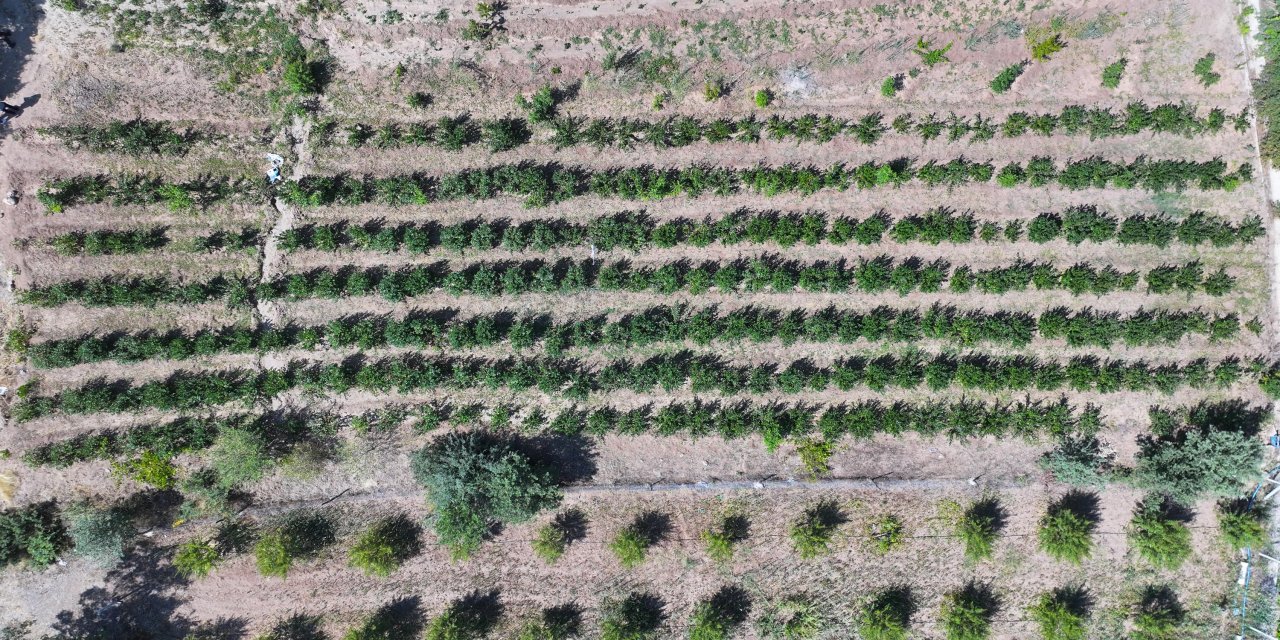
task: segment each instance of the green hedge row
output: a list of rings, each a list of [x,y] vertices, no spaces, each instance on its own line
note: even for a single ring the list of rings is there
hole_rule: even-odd
[[[48,241],[58,254],[66,256],[85,255],[89,256],[138,254],[171,246],[166,227],[157,226],[131,230],[110,230],[76,231],[58,235]],[[244,228],[238,231],[219,231],[191,238],[186,248],[199,252],[224,249],[239,250],[257,246],[260,240],[260,231],[254,228]]]
[[[37,129],[40,134],[60,139],[70,147],[82,146],[96,153],[122,153],[130,155],[156,154],[161,155],[184,155],[191,144],[204,136],[189,129],[179,132],[166,122],[136,118],[128,121],[112,121],[104,125],[60,125]]]
[[[466,199],[481,200],[504,196],[524,196],[526,206],[536,207],[587,195],[635,200],[655,200],[673,196],[728,195],[744,190],[768,196],[790,193],[809,195],[824,189],[847,190],[903,185],[915,181],[929,187],[952,187],[995,180],[1001,187],[1058,185],[1070,189],[1100,188],[1143,189],[1156,192],[1197,187],[1203,190],[1230,190],[1252,179],[1252,165],[1244,162],[1231,172],[1221,158],[1207,161],[1137,159],[1129,164],[1093,157],[1057,165],[1051,158],[1037,157],[1026,163],[1009,163],[997,171],[995,165],[959,158],[946,162],[931,161],[919,166],[905,158],[882,163],[870,161],[852,168],[839,163],[826,169],[792,166],[735,169],[698,165],[681,168],[632,167],[600,170],[528,163],[466,170],[442,176],[408,175],[380,178],[345,176],[316,176],[282,184],[278,192],[285,201],[296,206],[353,205],[371,203],[400,206]]]
[[[1217,342],[1237,336],[1241,325],[1236,314],[1213,315],[1198,311],[1139,311],[1129,315],[1057,308],[1037,316],[1029,313],[966,311],[936,304],[924,311],[880,307],[865,313],[828,308],[817,311],[789,310],[753,307],[719,313],[713,308],[694,310],[683,305],[651,307],[610,321],[604,315],[558,322],[550,315],[524,316],[503,312],[460,319],[451,312],[412,312],[403,318],[350,316],[317,326],[252,329],[232,327],[191,333],[171,332],[113,333],[101,336],[90,334],[28,345],[27,355],[37,368],[54,368],[112,360],[125,363],[157,358],[175,360],[226,353],[264,352],[292,348],[311,349],[323,342],[335,347],[357,346],[364,350],[388,346],[398,347],[467,349],[494,345],[505,341],[518,350],[538,345],[549,355],[556,356],[571,348],[629,348],[688,340],[700,345],[768,341],[854,344],[857,340],[911,342],[927,338],[971,346],[982,342],[1023,347],[1038,333],[1048,339],[1065,339],[1069,346],[1110,346],[1118,342],[1133,346],[1176,343],[1186,335],[1202,334]]]
[[[974,270],[967,266],[953,267],[942,259],[927,263],[915,257],[896,261],[886,256],[862,260],[856,267],[839,262],[795,263],[769,256],[726,263],[708,261],[696,267],[686,262],[634,268],[625,260],[601,265],[591,260],[484,262],[453,271],[447,262],[390,270],[381,267],[322,269],[280,277],[252,288],[250,281],[220,276],[204,282],[178,283],[164,277],[132,278],[106,277],[97,279],[68,281],[20,292],[21,303],[50,307],[74,302],[89,306],[148,306],[160,303],[199,303],[223,299],[230,305],[248,304],[254,295],[260,300],[352,297],[377,294],[393,302],[442,290],[452,295],[518,295],[528,293],[573,293],[586,290],[703,294],[714,289],[719,292],[843,292],[882,293],[892,291],[904,296],[914,291],[998,294],[1031,290],[1065,290],[1077,295],[1134,291],[1140,282],[1140,273],[1080,263],[1061,270],[1050,264],[1020,261],[1009,266]],[[1236,280],[1223,269],[1206,275],[1199,262],[1156,267],[1144,274],[1148,292],[1158,294],[1202,292],[1219,297],[1233,290]]]
[[[1178,221],[1163,215],[1131,215],[1121,220],[1094,207],[1074,207],[1060,213],[1042,213],[1028,220],[982,222],[971,216],[940,208],[894,221],[882,212],[860,220],[842,216],[830,221],[825,213],[780,214],[776,212],[736,210],[714,221],[709,218],[701,222],[685,219],[660,222],[642,213],[626,212],[598,218],[587,224],[573,224],[562,218],[518,223],[474,219],[447,225],[433,222],[387,226],[378,221],[364,224],[337,223],[296,227],[280,235],[279,246],[284,250],[314,249],[328,251],[351,249],[393,252],[404,248],[421,255],[441,248],[460,253],[500,248],[515,252],[591,245],[603,251],[622,249],[633,251],[656,247],[751,244],[814,245],[819,243],[875,245],[888,239],[898,243],[921,242],[930,244],[1027,239],[1040,244],[1061,238],[1075,244],[1087,241],[1166,247],[1175,241],[1195,246],[1207,241],[1219,247],[1251,243],[1266,233],[1259,216],[1251,216],[1237,226],[1219,217],[1197,211]]]
[[[1069,389],[1080,392],[1160,391],[1168,394],[1184,386],[1200,389],[1224,389],[1250,376],[1269,392],[1280,391],[1279,375],[1260,360],[1245,365],[1233,357],[1212,364],[1202,359],[1185,364],[1151,365],[1145,362],[1103,361],[1093,357],[1074,357],[1063,363],[1021,356],[1003,357],[981,354],[928,356],[920,354],[845,359],[825,368],[801,359],[788,365],[735,365],[710,356],[676,353],[642,361],[616,360],[600,366],[588,366],[574,359],[505,359],[423,358],[416,355],[365,362],[353,359],[343,364],[318,365],[296,362],[287,369],[262,372],[245,370],[211,373],[178,372],[165,380],[142,383],[96,381],[50,396],[31,396],[14,406],[13,419],[20,422],[59,412],[68,415],[153,409],[194,410],[236,401],[251,402],[270,398],[294,387],[318,393],[341,393],[353,388],[382,393],[393,389],[403,393],[431,389],[505,388],[518,393],[536,388],[543,393],[584,401],[589,395],[627,390],[637,393],[672,392],[687,387],[694,393],[757,394],[868,388],[879,393],[890,388],[912,389],[924,386],[934,391],[952,387],[990,392]]]
[[[767,257],[729,262],[706,262],[697,266],[684,262],[634,268],[626,260],[607,263],[579,260],[476,263],[460,270],[451,270],[445,262],[390,271],[383,268],[317,269],[307,273],[281,277],[257,288],[259,299],[361,296],[376,293],[391,302],[428,294],[439,288],[452,295],[517,295],[531,292],[569,293],[590,289],[606,291],[654,291],[665,295],[684,290],[696,295],[715,290],[719,292],[845,292],[880,293],[892,291],[904,296],[913,291],[1000,294],[1017,291],[1062,289],[1078,295],[1134,290],[1141,280],[1138,271],[1121,272],[1111,267],[1096,268],[1083,262],[1061,270],[1049,264],[1022,261],[1008,266],[973,270],[966,266],[953,267],[943,259],[927,262],[912,258],[896,261],[886,256],[862,260],[856,265],[836,262],[795,263]],[[1151,293],[1200,292],[1220,297],[1234,288],[1235,280],[1223,268],[1206,276],[1199,262],[1156,267],[1145,274]]]
[[[1095,139],[1144,133],[1169,133],[1188,137],[1221,132],[1229,121],[1236,131],[1245,132],[1251,124],[1248,109],[1232,117],[1220,108],[1212,108],[1201,118],[1195,105],[1166,103],[1154,107],[1133,100],[1120,113],[1109,108],[1068,106],[1055,113],[1013,112],[1002,119],[951,114],[944,118],[934,113],[921,117],[911,114],[889,116],[876,112],[849,119],[826,115],[807,114],[795,117],[773,115],[763,120],[753,117],[706,120],[691,116],[675,116],[649,120],[625,118],[584,118],[571,115],[558,116],[549,123],[553,132],[552,143],[558,148],[586,145],[628,149],[642,144],[661,149],[687,146],[698,142],[721,143],[755,143],[761,140],[827,143],[843,135],[870,146],[889,133],[915,136],[926,142],[934,140],[981,142],[996,138],[1015,139],[1029,134],[1085,136]],[[523,117],[479,121],[463,115],[441,118],[433,123],[347,124],[341,128],[333,121],[325,123],[318,136],[327,145],[340,133],[346,146],[387,148],[428,145],[456,151],[470,145],[483,144],[496,151],[509,150],[530,142],[535,126]]]
[[[62,212],[67,206],[106,203],[117,206],[163,203],[173,211],[185,211],[224,200],[261,201],[265,199],[264,185],[252,180],[206,177],[187,182],[173,183],[156,176],[142,175],[122,175],[114,177],[99,176],[79,176],[55,180],[44,185],[37,191],[37,198],[52,213]]]
[[[39,446],[24,453],[23,461],[32,466],[52,466],[62,468],[78,462],[136,455],[148,450],[167,458],[183,453],[205,449],[212,445],[219,430],[230,427],[239,427],[256,423],[257,419],[240,415],[226,418],[206,418],[184,417],[168,422],[121,431],[111,430],[84,434],[68,439]]]

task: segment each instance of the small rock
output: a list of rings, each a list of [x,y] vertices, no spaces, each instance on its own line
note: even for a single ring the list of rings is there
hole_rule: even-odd
[[[6,197],[4,201],[6,205],[14,206],[19,202],[18,193],[16,190],[11,190]]]

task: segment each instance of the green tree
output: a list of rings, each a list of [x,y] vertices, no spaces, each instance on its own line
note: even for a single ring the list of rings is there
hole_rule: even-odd
[[[647,593],[633,592],[621,600],[606,599],[602,605],[601,640],[653,640],[660,637],[661,628],[666,616],[662,601],[655,596]]]
[[[750,596],[741,588],[726,585],[708,598],[701,601],[696,605],[690,620],[688,636],[689,640],[729,640],[733,635],[735,630],[746,621],[750,608]]]
[[[1086,640],[1087,636],[1086,618],[1088,603],[1088,596],[1083,590],[1075,588],[1062,588],[1049,592],[1042,593],[1039,597],[1028,609],[1028,615],[1037,626],[1043,640]]]
[[[1192,553],[1191,532],[1186,523],[1176,518],[1172,508],[1162,496],[1148,496],[1139,505],[1130,523],[1127,531],[1130,544],[1138,551],[1139,555],[1156,567],[1177,570]]]
[[[986,640],[990,635],[990,624],[999,604],[989,587],[971,582],[961,589],[947,594],[944,598],[940,613],[940,619],[948,640]]]
[[[859,635],[862,640],[907,640],[910,621],[915,609],[910,590],[903,587],[882,591],[865,607],[858,619],[857,626]]]
[[[542,510],[559,504],[562,494],[553,475],[528,455],[516,449],[511,442],[480,431],[443,434],[416,453],[411,464],[416,480],[427,489],[428,497],[436,509],[434,527],[441,542],[449,546],[456,557],[466,557],[476,550],[495,523],[524,523]]]
[[[421,540],[420,527],[406,516],[402,514],[381,519],[374,523],[362,534],[348,551],[350,563],[371,575],[385,577],[395,570],[406,560],[418,554],[421,550]]]
[[[1037,535],[1041,549],[1056,560],[1079,564],[1091,554],[1094,542],[1091,536],[1097,521],[1095,496],[1078,492],[1071,492],[1050,506],[1040,523]]]
[[[1181,504],[1188,504],[1205,495],[1230,496],[1238,492],[1242,484],[1257,476],[1263,454],[1255,438],[1236,431],[1191,429],[1184,432],[1158,438],[1145,438],[1141,442],[1131,480],[1134,485],[1147,490],[1165,492]]]
[[[189,578],[203,578],[213,571],[220,562],[222,558],[221,554],[213,542],[202,539],[197,539],[180,544],[175,553],[173,561],[174,568],[183,576]]]
[[[1250,509],[1248,500],[1231,500],[1218,505],[1218,518],[1219,528],[1223,541],[1234,551],[1246,548],[1266,545],[1269,541],[1265,523],[1266,512],[1259,508]]]

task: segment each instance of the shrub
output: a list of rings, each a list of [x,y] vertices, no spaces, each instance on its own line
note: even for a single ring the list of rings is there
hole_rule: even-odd
[[[635,518],[631,523],[616,534],[609,546],[623,567],[629,569],[639,565],[646,558],[649,548],[666,537],[670,525],[667,517],[655,512],[647,512]]]
[[[723,96],[726,90],[723,80],[719,79],[710,79],[705,82],[704,87],[704,99],[708,102],[712,102],[718,100]]]
[[[990,558],[993,554],[995,541],[1004,524],[1005,517],[1004,512],[995,498],[989,497],[974,502],[965,510],[956,523],[956,535],[964,542],[966,559],[971,562],[977,562]]]
[[[1217,83],[1221,78],[1220,74],[1213,71],[1213,67],[1216,60],[1216,55],[1211,52],[1196,60],[1193,68],[1193,72],[1198,78],[1204,87],[1208,87]]]
[[[990,622],[997,609],[998,604],[989,587],[971,582],[963,588],[947,594],[944,598],[940,613],[940,619],[948,640],[986,640],[990,635]]]
[[[183,576],[189,578],[203,578],[213,571],[221,561],[222,557],[218,549],[210,540],[192,540],[179,545],[173,559],[174,568]]]
[[[421,550],[420,527],[406,516],[404,514],[380,519],[361,535],[348,552],[350,563],[370,575],[385,577],[395,570],[406,560],[418,554]]]
[[[1235,500],[1219,504],[1218,517],[1219,528],[1223,541],[1234,551],[1257,546],[1264,546],[1270,542],[1265,523],[1265,511],[1261,509],[1250,509],[1246,500]]]
[[[1024,61],[1006,67],[990,82],[990,87],[995,94],[1004,94],[1009,90],[1017,79],[1024,71],[1028,63]]]
[[[1242,484],[1254,478],[1259,471],[1262,455],[1260,447],[1253,437],[1235,431],[1190,429],[1184,433],[1160,438],[1143,438],[1131,478],[1134,485],[1148,490],[1165,492],[1180,503],[1189,504],[1204,495],[1229,496],[1238,492]]]
[[[1041,549],[1056,560],[1079,564],[1092,553],[1093,545],[1092,533],[1096,525],[1096,497],[1091,495],[1078,492],[1071,492],[1049,507],[1046,514],[1041,520],[1037,534]]]
[[[827,554],[830,550],[829,544],[839,525],[847,521],[842,511],[834,501],[823,501],[807,508],[800,518],[790,527],[789,535],[796,550],[802,558],[811,558]]]
[[[522,626],[514,640],[566,640],[579,635],[581,624],[581,611],[574,605],[565,605],[567,606],[551,607],[543,610],[539,620],[529,622]]]
[[[549,564],[556,562],[564,553],[568,544],[566,533],[552,523],[540,527],[531,544],[535,555]]]
[[[915,610],[910,590],[906,588],[895,588],[880,592],[864,609],[857,620],[857,628],[859,636],[862,640],[907,640],[911,617]]]
[[[706,546],[707,553],[714,561],[723,563],[732,559],[737,544],[745,540],[749,534],[749,522],[746,517],[738,515],[727,515],[722,518],[718,526],[702,532],[701,536]]]
[[[313,557],[321,550],[335,542],[333,527],[329,520],[321,514],[298,511],[288,515],[273,529],[261,536],[254,548],[255,560],[260,573],[265,576],[286,577],[295,559],[304,559]]]
[[[435,530],[441,542],[449,547],[456,557],[466,557],[478,547],[494,523],[516,523],[526,521],[542,510],[556,505],[562,497],[553,475],[529,456],[515,449],[512,442],[478,431],[449,433],[439,437],[415,454],[411,468],[418,482],[426,487],[429,498],[436,508]]]
[[[830,461],[835,449],[834,443],[826,440],[815,438],[804,438],[797,443],[796,448],[806,472],[814,479],[828,474],[831,470]]]
[[[907,536],[903,522],[898,516],[891,514],[886,514],[872,521],[867,524],[866,534],[873,550],[881,554],[887,553],[905,544]]]
[[[1049,60],[1052,55],[1064,49],[1066,45],[1058,34],[1054,35],[1032,44],[1031,50],[1032,60],[1041,61]]]
[[[178,469],[168,456],[162,455],[150,450],[144,450],[135,458],[113,462],[111,466],[113,473],[118,479],[126,478],[164,490],[170,489],[175,485],[178,475]]]
[[[633,592],[621,600],[606,599],[602,605],[601,640],[652,640],[660,637],[660,628],[665,618],[664,606],[661,600],[655,596],[645,593]]]
[[[822,605],[811,599],[801,596],[790,596],[771,606],[759,620],[757,626],[760,635],[771,640],[812,640],[825,630],[829,622],[827,618],[822,612]]]
[[[286,61],[283,75],[283,79],[286,87],[290,92],[305,95],[316,94],[320,92],[320,82],[315,71],[314,64],[304,57]]]
[[[267,445],[261,434],[256,431],[244,428],[227,428],[220,430],[207,454],[210,466],[216,473],[220,485],[228,489],[253,483],[261,479],[273,463],[267,452]]]
[[[418,637],[422,627],[417,609],[416,599],[399,599],[382,606],[357,626],[342,636],[342,640],[400,640]]]
[[[881,82],[880,91],[882,96],[888,98],[894,98],[899,89],[900,79],[896,76],[888,76]]]
[[[1104,88],[1113,89],[1117,88],[1122,78],[1128,62],[1126,58],[1122,58],[1108,65],[1103,70],[1101,83]]]
[[[1077,486],[1092,487],[1105,487],[1111,474],[1111,468],[1114,454],[1104,450],[1101,442],[1097,437],[1090,435],[1074,435],[1068,434],[1061,438],[1055,448],[1045,454],[1039,461],[1040,466],[1051,473],[1057,481]]]
[[[479,640],[485,637],[498,623],[501,613],[501,608],[495,592],[487,594],[473,593],[450,603],[443,612],[428,623],[423,640]]]
[[[950,61],[946,54],[954,43],[949,43],[940,48],[933,47],[932,43],[921,36],[912,51],[921,57],[923,63],[928,67],[932,67],[938,64]]]
[[[25,559],[34,567],[43,567],[53,563],[66,542],[66,532],[54,503],[47,502],[28,506],[0,511],[0,565],[12,564]]]
[[[1140,503],[1128,528],[1128,538],[1131,545],[1138,551],[1139,555],[1156,567],[1173,570],[1177,570],[1192,553],[1190,530],[1186,523],[1176,518],[1174,513],[1163,497],[1149,496]]]
[[[739,587],[725,586],[708,598],[701,601],[696,605],[691,617],[688,636],[689,640],[729,640],[733,635],[735,630],[745,622],[750,609],[750,596]]]
[[[1044,593],[1028,608],[1028,615],[1037,626],[1043,640],[1087,640],[1087,630],[1085,618],[1088,604],[1087,596],[1082,590],[1071,588],[1064,588]]]
[[[406,98],[406,102],[409,107],[416,109],[425,109],[432,103],[432,99],[429,94],[422,92],[412,92]]]
[[[516,97],[517,105],[525,111],[530,121],[534,123],[546,123],[552,121],[556,115],[557,101],[554,90],[548,85],[543,85],[527,100],[522,94]]]
[[[1174,592],[1166,587],[1148,587],[1144,592],[1134,611],[1132,640],[1179,640],[1185,636],[1181,627],[1185,613]]]
[[[765,108],[771,105],[774,99],[773,93],[768,89],[760,89],[755,92],[754,97],[754,101],[757,107],[761,108]]]
[[[123,558],[126,544],[135,531],[132,524],[122,510],[114,508],[98,509],[85,504],[78,504],[66,511],[67,526],[75,551],[95,564],[107,568],[113,567]]]

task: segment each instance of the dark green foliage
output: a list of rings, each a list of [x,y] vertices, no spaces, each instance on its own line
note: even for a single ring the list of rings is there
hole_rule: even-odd
[[[665,539],[670,529],[670,520],[668,516],[655,512],[645,512],[637,517],[629,524],[617,533],[609,544],[610,549],[625,569],[635,568],[644,561],[650,548]]]
[[[966,559],[973,563],[993,557],[995,541],[1005,524],[1006,514],[995,497],[987,497],[972,503],[964,512],[956,524],[956,535],[964,542]]]
[[[1005,68],[990,82],[990,87],[994,93],[999,94],[1006,93],[1017,79],[1024,71],[1029,62],[1023,61]]]
[[[582,625],[580,609],[575,604],[546,608],[541,613],[538,620],[526,623],[515,636],[514,640],[566,640],[578,636]]]
[[[245,416],[233,416],[226,418],[180,418],[173,421],[152,426],[141,426],[125,431],[104,431],[86,434],[36,447],[23,454],[23,461],[32,466],[52,466],[62,468],[77,462],[135,456],[144,451],[153,451],[165,457],[172,457],[181,453],[197,451],[211,446],[218,431],[226,427],[252,424]]]
[[[1218,523],[1223,542],[1234,551],[1255,547],[1264,547],[1271,541],[1266,522],[1267,511],[1260,506],[1252,504],[1250,500],[1244,499],[1222,501],[1218,506]]]
[[[794,547],[801,558],[812,558],[829,553],[831,540],[839,526],[847,521],[847,517],[839,506],[833,501],[823,501],[807,507],[801,517],[790,526],[789,534]]]
[[[741,588],[732,586],[724,586],[711,596],[699,602],[695,607],[689,623],[688,640],[729,640],[737,629],[746,621],[751,609],[751,600],[749,594]]]
[[[407,640],[419,638],[423,626],[416,598],[402,598],[388,603],[382,606],[366,619],[343,635],[341,640]]]
[[[249,302],[248,282],[235,277],[216,276],[208,280],[197,282],[177,282],[165,277],[112,277],[67,281],[45,287],[38,287],[21,292],[20,299],[22,303],[48,307],[76,303],[89,307],[124,306],[153,306],[157,304],[196,304],[219,300],[235,306],[243,305]]]
[[[1242,485],[1253,480],[1259,472],[1262,459],[1261,448],[1253,435],[1232,430],[1194,427],[1163,436],[1142,438],[1131,480],[1134,486],[1165,493],[1180,503],[1189,504],[1203,496],[1229,496],[1238,493]]]
[[[1134,629],[1130,636],[1133,640],[1180,640],[1186,636],[1181,627],[1185,615],[1185,611],[1174,592],[1170,588],[1162,586],[1153,586],[1145,589],[1134,611],[1132,621]]]
[[[164,228],[160,226],[128,231],[104,230],[100,231],[74,232],[57,236],[50,240],[50,245],[62,256],[82,255],[96,256],[101,255],[129,255],[157,249],[166,245],[167,241]]]
[[[120,153],[136,156],[148,154],[167,155],[184,155],[191,145],[203,136],[191,130],[177,131],[169,123],[142,119],[128,121],[112,121],[102,126],[86,125],[75,125],[55,126],[38,129],[39,133],[61,139],[64,143],[73,148],[82,146],[95,153]]]
[[[408,559],[421,552],[420,527],[405,515],[401,514],[376,521],[361,535],[348,551],[350,563],[371,575],[386,577]]]
[[[434,618],[428,624],[422,640],[482,640],[496,626],[502,617],[503,609],[495,591],[487,594],[475,592],[451,602],[442,613]]]
[[[260,537],[254,547],[254,554],[258,570],[263,576],[286,577],[296,560],[314,558],[319,552],[336,541],[333,523],[322,513],[299,510],[290,513]]]
[[[519,523],[528,520],[544,509],[553,507],[560,501],[561,493],[553,476],[533,459],[514,447],[514,443],[483,432],[443,434],[414,455],[412,467],[416,480],[427,488],[428,497],[436,508],[434,527],[439,540],[458,557],[466,557],[476,550],[494,525]]]
[[[1039,597],[1028,609],[1028,615],[1035,623],[1043,640],[1087,640],[1087,617],[1091,603],[1088,593],[1081,588],[1065,587],[1042,593]]]
[[[1156,567],[1173,570],[1177,570],[1192,553],[1191,533],[1179,510],[1169,503],[1161,496],[1148,496],[1138,506],[1127,530],[1130,545],[1138,551],[1139,555]]]
[[[559,100],[554,90],[548,84],[539,88],[529,99],[520,94],[516,98],[517,105],[527,113],[530,121],[534,123],[547,123],[555,118]]]
[[[65,548],[68,541],[62,521],[55,503],[48,502],[0,511],[0,565],[10,565],[25,559],[32,567],[43,567],[53,563],[61,550]]]
[[[1074,435],[1068,434],[1059,440],[1057,445],[1043,456],[1039,462],[1040,466],[1051,473],[1057,481],[1080,487],[1104,487],[1110,478],[1114,454],[1103,450],[1102,442],[1093,434]]]
[[[663,600],[649,593],[633,592],[620,600],[606,598],[602,604],[601,633],[600,640],[655,640],[660,636],[661,628],[666,617]]]
[[[1073,491],[1049,506],[1045,515],[1040,522],[1037,534],[1040,548],[1056,560],[1079,564],[1091,554],[1094,544],[1092,536],[1098,520],[1096,495]]]
[[[857,622],[859,637],[865,640],[907,640],[910,620],[916,608],[911,591],[906,587],[897,587],[880,592],[862,611]]]
[[[1108,65],[1103,69],[1101,83],[1104,88],[1113,89],[1117,88],[1122,78],[1128,63],[1128,59],[1122,58]]]
[[[990,624],[999,607],[999,603],[989,586],[971,582],[961,589],[948,593],[944,598],[940,613],[940,618],[947,640],[985,640],[991,635]]]
[[[1213,71],[1213,67],[1216,60],[1216,55],[1211,52],[1196,60],[1193,68],[1193,72],[1204,87],[1209,87],[1220,81],[1221,75]]]

